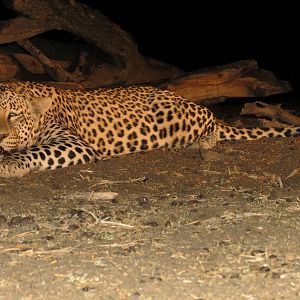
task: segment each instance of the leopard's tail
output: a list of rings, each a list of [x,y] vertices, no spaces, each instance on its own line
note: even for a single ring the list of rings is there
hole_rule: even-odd
[[[245,128],[241,128],[230,126],[226,124],[216,121],[215,126],[215,130],[216,136],[218,141],[227,140],[231,141],[244,140],[254,140],[262,138],[285,137],[300,136],[300,127],[289,126],[281,128],[263,127]]]

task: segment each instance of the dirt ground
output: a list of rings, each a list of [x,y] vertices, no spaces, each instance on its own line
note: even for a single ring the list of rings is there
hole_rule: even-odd
[[[236,143],[222,143],[216,148],[202,153],[202,157],[197,149],[159,150],[147,153],[126,156],[92,164],[33,174],[21,179],[0,179],[0,299],[181,299],[246,299],[300,299],[300,138],[288,138]],[[118,194],[107,194],[112,198],[102,199],[102,192],[113,192]]]

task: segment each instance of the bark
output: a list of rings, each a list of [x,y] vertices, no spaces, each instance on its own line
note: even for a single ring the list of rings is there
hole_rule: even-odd
[[[234,63],[186,74],[163,82],[149,82],[145,84],[160,87],[174,92],[181,95],[188,100],[206,105],[217,102],[223,102],[226,98],[243,97],[265,97],[273,94],[289,92],[292,89],[288,82],[277,79],[272,73],[258,68],[255,61],[240,61]],[[59,81],[55,85],[61,88],[96,88],[105,86],[116,85],[136,84],[126,81],[115,82],[119,75],[115,69],[109,69],[105,70],[103,64],[101,70],[96,70],[91,77],[84,81],[78,83],[76,77],[78,74],[80,80],[80,74],[76,73],[77,67],[74,73],[65,71],[69,66],[68,62],[49,59],[49,65],[47,67],[48,58],[44,60],[42,58],[43,65],[39,59],[39,55],[33,57],[26,54],[17,53],[12,56],[0,54],[0,81],[19,80],[17,74],[21,73],[20,66],[11,58],[13,57],[24,67],[33,74],[42,75],[46,72],[54,77],[55,81]],[[65,82],[71,78],[74,82]],[[105,68],[110,68],[107,64]],[[261,114],[263,109],[260,109]]]
[[[266,117],[273,120],[278,120],[278,121],[297,126],[300,126],[300,118],[290,113],[289,111],[282,109],[280,105],[271,105],[261,102],[257,102],[253,103],[246,103],[243,108],[241,112],[241,115],[253,115],[261,117]]]
[[[218,102],[230,97],[263,97],[278,93],[290,92],[291,88],[287,82],[279,80],[270,72],[259,69],[256,62],[252,60],[239,62],[190,73],[185,73],[174,67],[142,56],[137,50],[137,46],[131,37],[117,25],[111,22],[107,17],[75,0],[4,0],[5,5],[17,12],[18,16],[14,19],[1,22],[0,27],[0,44],[16,42],[23,48],[32,55],[32,60],[15,54],[15,58],[29,71],[35,74],[40,74],[41,70],[47,73],[48,77],[55,81],[63,81],[80,82],[80,86],[87,88],[122,85],[142,84],[152,84],[175,92],[192,101],[199,102]],[[74,72],[69,72],[67,63],[50,58],[27,39],[36,35],[52,29],[68,31],[96,46],[105,54],[106,61],[87,72],[88,68],[83,72],[81,67],[86,67],[83,54]],[[17,78],[17,68],[13,68],[13,61],[8,59],[0,66],[3,72],[0,77],[10,80],[14,72]],[[38,62],[35,67],[34,62]]]
[[[102,50],[120,63],[126,66],[141,64],[144,60],[137,50],[137,46],[131,37],[117,25],[113,23],[105,16],[98,11],[92,9],[82,4],[75,0],[49,0],[45,1],[35,0],[26,1],[20,0],[5,0],[4,4],[8,7],[16,11],[19,15],[17,18],[1,22],[0,40],[0,44],[10,43],[29,38],[53,29],[71,32]]]
[[[192,101],[197,102],[219,102],[229,97],[265,97],[273,94],[289,92],[293,89],[287,81],[280,80],[275,77],[273,73],[263,70],[258,68],[256,61],[252,60],[244,60],[225,65],[202,70],[181,76],[158,85],[162,88],[165,88],[175,92]]]
[[[95,71],[95,75],[105,79],[104,85],[112,85],[119,83],[135,84],[150,81],[163,79],[177,75],[182,73],[179,69],[172,66],[147,59],[138,52],[136,44],[128,33],[123,30],[98,11],[90,8],[82,4],[76,0],[30,0],[26,1],[20,0],[4,0],[4,4],[18,13],[17,17],[11,20],[6,20],[0,23],[0,44],[16,42],[24,43],[21,41],[50,30],[64,30],[84,39],[88,43],[98,47],[106,59],[105,64]],[[67,80],[72,81],[74,77],[76,81],[84,80],[82,74],[69,74],[59,67],[52,64],[49,60],[44,66],[45,66],[51,79],[56,80]],[[92,87],[93,85],[86,83],[87,86]],[[42,61],[47,62],[45,56]]]
[[[57,81],[64,81],[79,82],[85,80],[89,76],[89,72],[80,72],[80,68],[87,64],[84,57],[86,53],[82,52],[80,57],[79,62],[75,70],[76,71],[71,72],[67,71],[67,67],[65,63],[57,60],[50,59],[41,51],[36,47],[28,40],[17,41],[21,47],[25,49],[43,65],[46,73],[50,76],[49,77]]]
[[[44,74],[45,74],[45,71],[43,66],[39,61],[39,60],[32,56],[28,54],[20,53],[16,53],[12,55],[20,64],[23,68],[29,71],[30,73],[39,75]]]
[[[16,76],[18,69],[18,68],[11,56],[4,54],[6,53],[0,53],[0,81],[8,81],[12,79]]]

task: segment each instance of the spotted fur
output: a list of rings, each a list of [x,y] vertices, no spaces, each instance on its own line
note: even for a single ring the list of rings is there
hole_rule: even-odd
[[[203,148],[212,148],[218,141],[227,140],[251,140],[266,137],[286,137],[300,135],[300,127],[239,129],[217,121],[208,109],[187,101],[180,96],[172,92],[151,87],[136,87],[105,89],[98,89],[86,91],[76,90],[62,90],[39,83],[28,82],[0,83],[0,176],[6,177],[23,176],[31,171],[60,168],[126,154],[150,150],[163,147],[184,147],[190,145],[197,145]]]

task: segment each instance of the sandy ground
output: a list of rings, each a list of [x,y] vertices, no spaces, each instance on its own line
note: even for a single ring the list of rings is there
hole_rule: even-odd
[[[300,299],[300,138],[292,138],[236,143],[222,143],[215,149],[202,153],[202,159],[197,149],[159,150],[144,154],[131,155],[92,164],[33,174],[21,179],[0,179],[0,299],[192,299]],[[102,199],[102,192],[112,192],[118,195],[108,194],[112,198]]]

